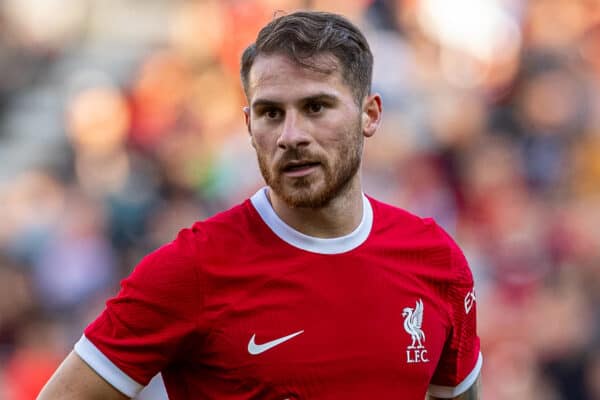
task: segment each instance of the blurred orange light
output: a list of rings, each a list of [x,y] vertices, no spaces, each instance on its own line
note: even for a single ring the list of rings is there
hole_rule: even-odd
[[[124,144],[130,124],[130,117],[128,108],[125,100],[120,92],[112,88],[106,87],[98,87],[83,91],[74,98],[69,105],[68,114],[68,122],[70,138],[77,151],[105,154],[118,150]]]

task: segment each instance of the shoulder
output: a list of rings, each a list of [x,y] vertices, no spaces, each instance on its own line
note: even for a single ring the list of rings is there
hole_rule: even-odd
[[[136,280],[146,282],[150,281],[171,282],[190,282],[190,276],[198,274],[198,267],[202,260],[218,251],[217,247],[221,243],[229,243],[229,248],[232,236],[236,236],[236,231],[240,230],[243,226],[248,224],[243,221],[250,219],[247,201],[217,214],[205,220],[196,222],[188,228],[181,229],[172,241],[163,245],[146,255],[133,270],[130,277]]]
[[[248,231],[256,222],[253,213],[253,209],[249,200],[247,200],[241,203],[201,221],[196,221],[189,227],[181,229],[173,241],[164,245],[149,256],[156,257],[195,258],[207,251],[214,250],[214,246],[219,242],[226,243],[233,237],[240,236],[241,232]]]
[[[436,231],[440,228],[432,218],[424,218],[416,215],[402,208],[368,197],[373,210],[374,220],[374,228],[380,231],[389,232],[398,237],[404,239],[440,239]]]
[[[228,260],[245,251],[250,247],[254,248],[260,244],[259,236],[264,235],[264,224],[249,199],[229,209],[216,214],[208,219],[197,222],[190,228],[189,232],[179,232],[190,239],[187,243],[195,253],[198,260],[210,263],[224,259]]]
[[[376,199],[368,195],[366,196],[370,203],[373,209],[374,214],[378,217],[385,219],[391,218],[395,220],[402,220],[411,223],[418,224],[424,222],[428,218],[422,218],[404,209],[399,207]]]
[[[223,234],[234,233],[241,230],[246,230],[256,222],[256,212],[250,200],[246,200],[226,210],[220,212],[202,221],[197,222],[191,227],[195,234],[209,235],[215,233]]]
[[[373,209],[374,219],[374,232],[380,237],[384,237],[389,241],[393,241],[394,246],[402,251],[411,253],[425,264],[432,268],[431,272],[436,274],[436,281],[440,279],[463,285],[473,285],[473,278],[466,259],[462,251],[456,242],[433,218],[421,217],[401,208],[377,200],[369,197]]]
[[[472,273],[467,260],[462,250],[453,238],[442,228],[438,225],[434,223],[435,231],[440,238],[439,240],[443,242],[448,250],[450,267],[455,283],[461,286],[472,287],[474,283]]]

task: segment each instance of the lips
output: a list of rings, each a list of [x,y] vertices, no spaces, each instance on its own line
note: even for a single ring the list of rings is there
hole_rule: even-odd
[[[321,163],[314,161],[303,160],[299,160],[297,161],[292,161],[285,163],[281,169],[284,172],[291,172],[298,171],[319,165]]]

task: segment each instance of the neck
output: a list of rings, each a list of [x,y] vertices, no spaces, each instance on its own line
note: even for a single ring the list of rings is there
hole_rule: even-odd
[[[330,201],[325,207],[317,208],[291,207],[280,198],[274,191],[269,188],[268,192],[268,196],[275,213],[289,226],[302,233],[310,236],[322,238],[331,238],[340,237],[348,234],[355,230],[361,222],[363,214],[363,195],[359,179],[354,179],[345,191]]]

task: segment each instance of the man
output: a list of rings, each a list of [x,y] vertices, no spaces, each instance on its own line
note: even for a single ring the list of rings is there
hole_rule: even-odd
[[[422,219],[363,195],[359,171],[364,138],[373,136],[380,123],[382,108],[380,95],[370,93],[372,56],[367,43],[360,31],[343,17],[320,12],[298,12],[277,18],[260,31],[255,43],[243,53],[241,75],[248,102],[243,115],[267,186],[238,206],[180,232],[176,240],[144,258],[129,278],[123,281],[121,292],[89,327],[42,392],[39,399],[123,399],[134,396],[158,371],[162,373],[170,399],[387,399],[422,400],[428,391],[430,398],[477,399],[481,357],[475,329],[475,301],[472,277],[463,255],[451,239],[430,219]]]

